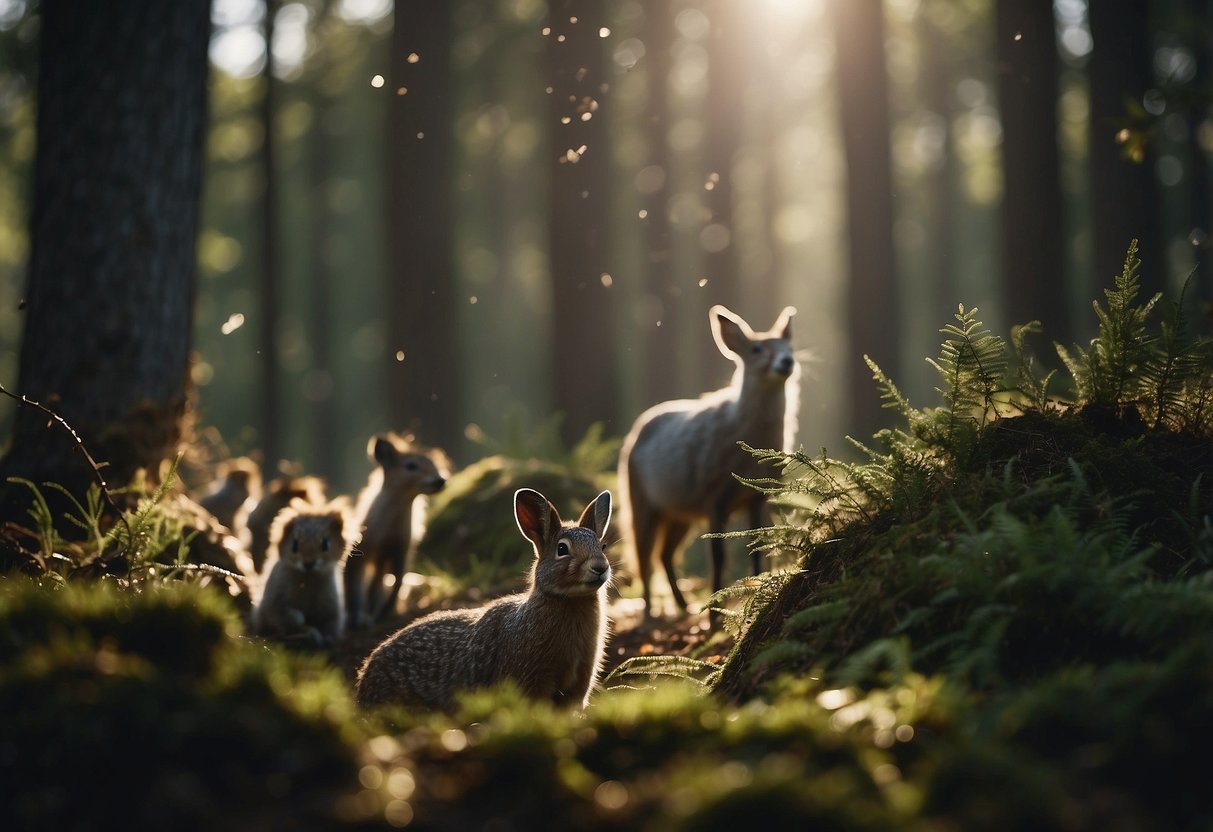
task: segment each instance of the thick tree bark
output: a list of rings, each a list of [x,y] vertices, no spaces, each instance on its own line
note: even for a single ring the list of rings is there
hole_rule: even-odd
[[[553,303],[554,405],[565,414],[562,432],[565,443],[573,443],[595,422],[604,422],[608,434],[623,431],[616,414],[618,370],[613,347],[613,296],[607,266],[610,207],[610,156],[603,104],[609,94],[608,66],[601,31],[606,22],[604,0],[549,0],[549,55],[552,89],[550,115],[551,145],[549,246]]]
[[[1129,243],[1133,238],[1139,239],[1139,249],[1144,265],[1141,271],[1143,298],[1163,288],[1167,260],[1162,241],[1159,213],[1159,197],[1155,174],[1155,153],[1148,147],[1140,162],[1124,158],[1117,134],[1126,121],[1126,101],[1141,103],[1146,90],[1152,86],[1152,54],[1149,43],[1149,3],[1145,0],[1126,0],[1120,3],[1094,2],[1089,5],[1093,48],[1089,64],[1091,113],[1090,162],[1094,252],[1093,296],[1111,285],[1113,278],[1119,275]]]
[[[1013,325],[1039,319],[1048,338],[1064,343],[1071,342],[1068,296],[1064,280],[1064,244],[1059,152],[1057,140],[1058,60],[1052,0],[1008,0],[995,4],[998,69],[998,89],[1003,132],[1002,163],[1004,179],[1003,214],[1003,297],[1006,324]]]
[[[416,430],[423,441],[449,448],[458,444],[463,433],[459,420],[456,349],[453,326],[455,303],[451,226],[451,173],[453,138],[450,83],[451,5],[447,0],[397,0],[391,41],[389,151],[389,207],[390,269],[387,302],[388,331],[387,368],[389,416],[394,427]]]
[[[140,466],[152,471],[178,448],[186,406],[197,225],[207,103],[207,51],[210,29],[208,0],[106,4],[82,0],[44,0],[42,5],[37,135],[26,326],[20,361],[20,392],[53,408],[74,426],[95,458],[108,464],[103,473],[112,487],[123,486]],[[58,482],[79,493],[93,478],[68,437],[33,408],[22,407],[17,415],[12,448],[0,466],[0,475]],[[0,508],[2,516],[21,520],[27,495],[14,495],[10,489]]]
[[[848,233],[849,277],[847,292],[849,341],[847,370],[851,435],[866,439],[881,425],[879,396],[861,355],[870,355],[892,378],[898,376],[899,310],[895,255],[892,234],[893,213],[888,104],[888,83],[884,53],[884,18],[880,0],[851,0],[829,4],[836,44],[838,97],[847,171],[846,193]]]

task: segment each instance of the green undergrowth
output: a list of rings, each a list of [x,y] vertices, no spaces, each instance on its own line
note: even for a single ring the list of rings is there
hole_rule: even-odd
[[[1062,351],[1072,389],[1038,368],[1026,343],[1038,327],[1017,328],[1008,342],[983,329],[973,310],[960,308],[937,358],[943,406],[915,409],[877,366],[873,375],[902,424],[860,444],[860,464],[807,454],[764,454],[785,476],[755,483],[784,504],[782,524],[756,533],[757,548],[799,558],[799,566],[732,590],[744,602],[728,621],[740,635],[723,668],[681,657],[640,656],[595,693],[585,713],[527,701],[509,687],[465,695],[451,716],[393,708],[359,713],[344,679],[317,656],[302,656],[247,638],[231,600],[199,586],[101,573],[96,581],[6,579],[0,586],[0,774],[10,796],[7,813],[20,828],[453,829],[732,830],[761,827],[848,830],[1197,830],[1213,826],[1205,760],[1213,740],[1213,374],[1208,341],[1185,331],[1178,306],[1138,296],[1133,251],[1123,273],[1096,309],[1101,328],[1094,342]],[[531,556],[511,517],[513,490],[537,487],[571,517],[604,486],[605,444],[595,438],[582,457],[522,463],[508,447],[457,474],[433,504],[424,556],[485,591],[520,574]]]
[[[430,498],[425,534],[418,547],[418,559],[430,571],[444,572],[463,585],[489,591],[504,584],[515,584],[529,567],[533,555],[531,547],[518,531],[513,512],[513,493],[523,487],[539,491],[555,504],[564,520],[576,520],[586,505],[611,482],[604,471],[605,459],[613,461],[618,443],[603,441],[597,430],[593,430],[570,451],[541,458],[494,453],[453,474],[442,491]]]
[[[357,750],[364,737],[343,679],[316,660],[292,656],[245,639],[232,605],[215,593],[183,584],[158,586],[142,593],[102,584],[49,590],[24,579],[9,579],[0,584],[0,774],[6,787],[6,818],[21,829],[205,828],[253,828],[262,823],[279,828],[323,829],[336,820],[339,796],[357,790]]]

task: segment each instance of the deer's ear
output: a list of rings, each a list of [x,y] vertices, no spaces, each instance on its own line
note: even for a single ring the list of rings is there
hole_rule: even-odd
[[[514,502],[516,523],[523,535],[534,544],[538,551],[542,551],[554,530],[560,528],[561,521],[557,510],[543,495],[536,491],[524,488],[515,492]]]
[[[578,526],[592,530],[600,541],[604,539],[612,512],[612,502],[610,492],[604,490],[590,503],[584,509],[578,521]]]
[[[391,439],[385,435],[381,434],[377,434],[372,436],[368,443],[368,456],[374,461],[381,465],[385,465],[398,457],[398,453],[397,449]]]
[[[753,333],[745,321],[722,305],[714,305],[709,313],[713,336],[719,350],[727,357],[731,358],[744,355]]]
[[[781,338],[785,340],[790,340],[792,336],[792,318],[796,315],[797,311],[795,307],[787,306],[782,311],[772,329]]]

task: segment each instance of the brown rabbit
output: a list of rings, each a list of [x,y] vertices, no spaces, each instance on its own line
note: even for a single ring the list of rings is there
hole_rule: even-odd
[[[529,488],[515,493],[515,519],[523,535],[532,543],[535,554],[527,592],[504,597],[480,608],[437,612],[395,633],[372,652],[359,672],[356,695],[362,706],[396,703],[451,710],[457,691],[513,680],[529,698],[584,706],[600,669],[607,631],[605,596],[612,572],[602,544],[611,515],[611,494],[605,490],[586,507],[576,524],[563,524],[556,509],[543,495]]]
[[[362,533],[357,552],[348,564],[345,575],[347,611],[351,628],[362,628],[394,611],[404,577],[410,566],[416,540],[423,525],[424,504],[417,497],[436,493],[444,487],[449,464],[443,452],[416,444],[411,437],[387,433],[373,435],[368,444],[368,456],[377,464],[359,495],[355,514]],[[385,598],[384,580],[389,574],[394,578]]]
[[[342,499],[324,506],[315,506],[298,499],[278,514],[273,524],[263,590],[253,609],[253,631],[259,634],[317,646],[333,644],[343,633],[345,620],[341,568],[352,547],[354,532],[347,501]]]

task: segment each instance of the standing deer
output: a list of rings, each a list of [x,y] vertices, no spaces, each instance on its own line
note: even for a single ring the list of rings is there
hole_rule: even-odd
[[[729,385],[695,399],[667,401],[648,409],[636,420],[623,445],[619,468],[619,488],[630,522],[646,613],[651,613],[650,580],[654,558],[661,559],[675,602],[685,611],[687,604],[678,586],[673,560],[691,525],[705,520],[711,533],[723,532],[732,513],[746,507],[752,528],[764,525],[765,495],[737,481],[735,476],[758,477],[763,475],[755,459],[738,445],[739,440],[757,448],[793,449],[799,403],[799,368],[790,343],[793,307],[785,308],[770,331],[755,334],[743,319],[719,304],[709,311],[710,326],[718,349],[737,366]],[[720,538],[710,540],[713,593],[722,587],[724,544]],[[759,572],[759,554],[752,553],[754,574]]]

